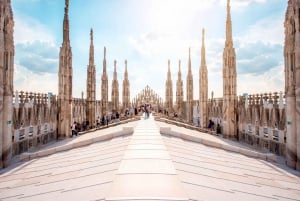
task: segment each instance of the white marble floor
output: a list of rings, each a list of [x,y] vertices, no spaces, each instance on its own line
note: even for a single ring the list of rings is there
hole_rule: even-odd
[[[278,164],[232,152],[173,137],[162,136],[159,132],[160,123],[155,122],[152,118],[139,120],[134,126],[134,132],[132,136],[116,137],[110,140],[95,143],[78,148],[56,153],[17,164],[6,169],[0,171],[0,200],[28,200],[32,201],[49,200],[59,200],[63,201],[70,200],[88,200],[92,201],[99,200],[166,200],[254,200],[300,200],[300,173],[290,169],[283,165]],[[104,133],[119,132],[120,128],[108,128],[109,130],[92,133],[77,137],[76,140],[68,140],[56,146],[68,146],[73,143],[84,142]],[[48,148],[55,149],[55,143]],[[169,125],[172,129],[176,130],[175,126]],[[218,138],[214,142],[219,143]],[[190,132],[196,135],[195,131]]]

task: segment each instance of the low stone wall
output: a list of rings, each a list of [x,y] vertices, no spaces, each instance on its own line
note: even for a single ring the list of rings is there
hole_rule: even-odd
[[[75,148],[77,148],[89,145],[95,143],[103,141],[110,140],[116,137],[126,136],[128,135],[132,135],[134,131],[134,127],[123,127],[121,130],[110,133],[104,135],[100,135],[96,137],[91,138],[82,140],[79,140],[75,142],[67,143],[63,145],[57,146],[50,148],[34,152],[30,152],[24,153],[18,156],[18,161],[24,161],[33,160],[31,159],[42,157],[56,153],[66,151]]]
[[[217,135],[216,133],[216,131],[210,129],[202,128],[189,124],[185,122],[176,120],[174,119],[169,119],[171,118],[167,119],[168,118],[155,117],[155,120],[158,121],[164,122],[170,124],[189,129],[194,130],[201,132],[210,134],[215,135]],[[222,134],[217,134],[220,135]]]
[[[180,138],[184,140],[200,143],[205,145],[208,146],[217,148],[222,149],[233,152],[240,153],[240,154],[255,158],[263,159],[263,160],[275,162],[282,163],[281,157],[276,155],[272,153],[262,153],[258,151],[249,150],[249,149],[236,146],[226,143],[222,143],[212,140],[202,138],[199,136],[191,135],[187,133],[183,133],[172,130],[170,127],[161,127],[159,132],[163,135],[175,137]]]
[[[241,131],[239,134],[239,141],[243,142],[252,146],[260,150],[263,150],[271,152],[281,156],[285,156],[286,154],[286,144],[276,138],[274,138],[271,136],[266,135],[262,135],[252,134]]]
[[[256,136],[252,134],[248,134],[240,131],[238,141],[243,142],[247,144],[252,145],[255,149],[270,152],[280,156],[285,156],[286,152],[286,146],[284,142],[278,141],[274,137],[270,138],[269,136]],[[184,128],[195,130],[204,133],[206,133],[214,135],[223,136],[220,134],[215,134],[217,133],[213,130],[202,128],[201,128],[188,124],[187,123],[169,119],[159,117],[155,117],[155,120],[175,125],[181,127],[186,127]]]

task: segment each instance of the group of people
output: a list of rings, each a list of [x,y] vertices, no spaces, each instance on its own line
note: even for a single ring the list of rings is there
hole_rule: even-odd
[[[102,116],[102,117],[101,119],[99,115],[96,121],[96,126],[99,127],[102,125],[102,126],[104,125],[108,126],[109,122],[113,120],[118,121],[120,121],[120,115],[117,111],[116,113],[111,115],[107,114]]]
[[[208,128],[212,130],[215,130],[215,125],[214,121],[210,120],[209,121]],[[219,123],[218,122],[216,129],[216,134],[221,134],[221,127]]]
[[[146,105],[142,106],[142,110],[144,111],[145,115],[145,119],[149,118],[149,117],[151,113],[151,105],[149,104],[144,104]]]

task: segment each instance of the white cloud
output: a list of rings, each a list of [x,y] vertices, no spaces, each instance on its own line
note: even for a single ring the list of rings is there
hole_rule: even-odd
[[[268,1],[266,0],[230,0],[230,4],[234,10],[235,8],[237,9],[241,7],[246,7],[250,5],[250,4],[257,3],[265,3]],[[227,0],[219,0],[219,2],[223,5],[227,4]]]
[[[280,65],[267,71],[259,75],[253,75],[249,74],[241,75],[238,76],[238,94],[241,95],[244,93],[253,94],[262,93],[277,92],[284,91],[284,76],[283,65]]]
[[[54,38],[51,34],[51,31],[44,25],[38,21],[37,20],[25,15],[19,14],[21,13],[16,13],[14,17],[15,23],[15,29],[14,34],[15,44],[22,43],[26,43],[36,41],[41,41],[50,43],[54,43],[55,42]]]
[[[58,83],[57,82],[58,56],[58,48],[53,37],[47,27],[38,21],[28,16],[17,13],[15,15],[15,39],[15,45],[16,49],[15,58],[15,71],[14,76],[15,90],[22,91],[41,92],[46,93],[51,91],[55,94],[57,94]]]
[[[284,16],[279,16],[273,17],[275,16],[270,16],[264,18],[260,20],[256,23],[248,28],[243,34],[242,32],[242,36],[237,36],[236,38],[241,44],[245,43],[261,41],[263,42],[275,44],[283,44],[284,36],[284,28],[283,24],[284,20]]]
[[[57,94],[58,85],[57,74],[44,73],[43,75],[38,74],[34,73],[21,65],[15,64],[14,79],[15,85],[14,90],[21,91],[35,92],[44,93],[53,92],[53,94]]]

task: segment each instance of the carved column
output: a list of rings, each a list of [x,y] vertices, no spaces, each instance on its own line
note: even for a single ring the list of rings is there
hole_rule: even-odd
[[[12,141],[13,123],[12,119],[13,111],[13,83],[14,61],[14,40],[13,36],[14,28],[14,22],[12,10],[10,1],[5,0],[1,0],[0,3],[0,67],[0,167],[5,167],[9,165],[12,155]]]
[[[289,0],[287,9],[286,13],[285,24],[285,38],[284,49],[285,71],[285,85],[286,101],[287,137],[287,142],[286,146],[287,150],[287,165],[293,168],[300,169],[300,125],[296,123],[300,121],[300,46],[299,24],[300,10],[300,0]]]
[[[59,67],[58,78],[59,82],[58,107],[58,136],[63,138],[64,137],[71,137],[71,130],[70,128],[72,124],[72,116],[73,118],[72,111],[72,76],[73,72],[72,67],[72,53],[70,44],[69,31],[69,20],[68,16],[69,4],[69,0],[65,0],[65,11],[63,25],[63,42],[59,54]]]

